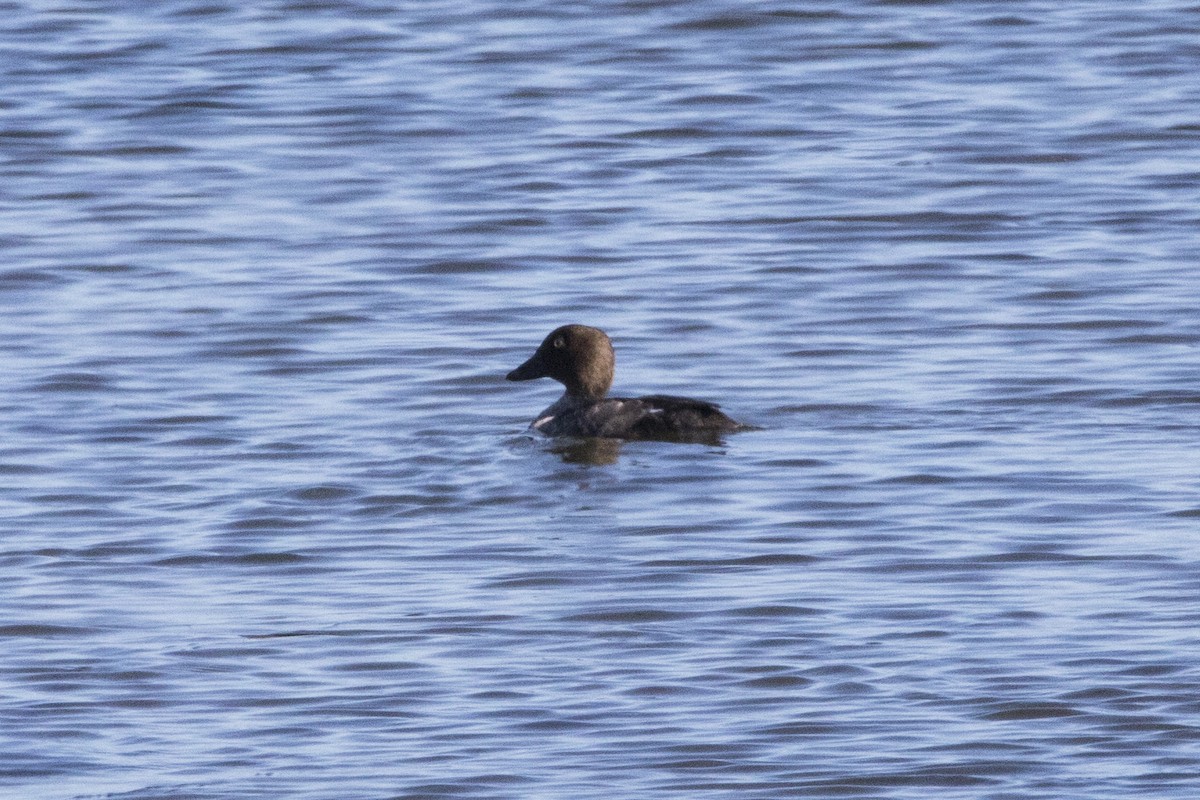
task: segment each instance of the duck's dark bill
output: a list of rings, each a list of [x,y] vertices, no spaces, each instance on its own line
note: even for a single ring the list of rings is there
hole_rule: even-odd
[[[518,367],[510,372],[505,378],[510,381],[521,381],[530,380],[546,376],[546,371],[537,353]]]

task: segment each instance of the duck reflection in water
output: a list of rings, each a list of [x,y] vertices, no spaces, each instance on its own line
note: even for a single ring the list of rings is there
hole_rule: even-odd
[[[751,428],[726,416],[715,403],[663,394],[633,398],[606,397],[614,376],[615,356],[610,338],[599,328],[573,324],[559,327],[549,334],[530,358],[507,375],[509,381],[524,381],[548,376],[564,385],[565,391],[561,398],[542,412],[529,427],[551,437],[598,438],[608,440],[652,440],[710,444],[720,444],[722,435]]]
[[[565,438],[556,440],[549,448],[551,452],[559,456],[565,464],[583,464],[597,466],[609,465],[617,462],[623,441],[617,439],[593,437],[585,438]]]

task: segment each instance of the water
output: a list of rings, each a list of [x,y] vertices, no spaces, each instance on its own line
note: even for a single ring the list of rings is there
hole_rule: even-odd
[[[1200,8],[1184,3],[674,3],[74,2],[0,3],[0,404],[0,577],[0,787],[15,798],[1041,798],[1194,797],[1200,789],[1199,369]],[[652,443],[564,447],[523,433],[557,386],[501,379],[564,321],[603,326],[617,342],[619,392],[698,395],[763,428],[711,446]]]

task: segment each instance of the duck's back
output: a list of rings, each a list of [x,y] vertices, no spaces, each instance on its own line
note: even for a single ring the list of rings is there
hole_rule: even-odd
[[[716,404],[693,399],[666,395],[651,395],[638,398],[609,398],[578,410],[575,422],[580,435],[638,440],[651,439],[709,441],[724,433],[736,431],[742,426],[724,414]]]

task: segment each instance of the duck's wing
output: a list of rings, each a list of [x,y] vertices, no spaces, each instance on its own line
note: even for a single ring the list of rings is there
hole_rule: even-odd
[[[691,398],[667,395],[649,395],[635,399],[644,404],[652,410],[687,410],[702,414],[711,413],[716,413],[724,416],[718,404]]]
[[[637,409],[638,415],[630,430],[630,438],[708,441],[720,434],[737,430],[742,426],[722,412],[717,404],[694,399],[667,395],[651,395],[625,401]]]

